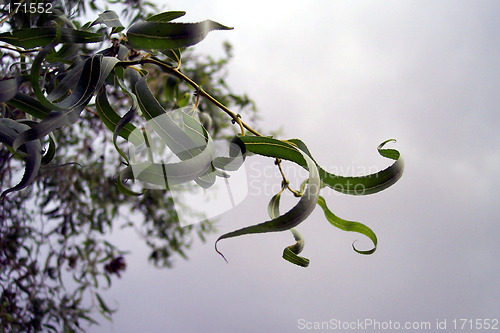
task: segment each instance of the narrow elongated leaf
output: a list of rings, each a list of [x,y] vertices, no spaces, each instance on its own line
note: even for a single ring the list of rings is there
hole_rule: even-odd
[[[16,108],[39,119],[44,119],[52,110],[48,108],[41,103],[36,99],[26,94],[19,92],[18,91],[13,98],[9,100],[7,104]]]
[[[18,87],[17,80],[16,78],[7,78],[9,79],[4,79],[0,80],[0,103],[4,103],[8,101],[14,97],[16,95]]]
[[[195,148],[198,146],[186,132],[177,125],[168,113],[166,113],[164,109],[156,99],[147,85],[146,77],[142,77],[136,84],[136,93],[138,100],[138,102],[143,114],[156,133],[160,136],[163,141],[171,150],[175,154],[182,160],[191,158],[200,150]],[[198,131],[199,135],[203,137],[206,142],[205,135]],[[198,123],[202,131],[205,131],[203,127]]]
[[[7,43],[27,49],[45,46],[50,43],[56,38],[57,32],[57,27],[42,27],[40,28],[25,28],[3,33],[0,34],[0,40]],[[104,36],[99,33],[95,33],[67,28],[61,28],[61,37],[59,42],[64,43],[88,43],[101,42]]]
[[[169,12],[164,12],[157,14],[154,15],[147,18],[146,21],[151,22],[168,22],[183,16],[187,13],[183,11],[167,11]]]
[[[128,179],[136,179],[151,184],[161,186],[166,189],[173,185],[182,184],[196,179],[209,170],[214,153],[214,145],[210,136],[203,151],[191,158],[177,163],[157,163],[145,162],[133,163],[120,172],[118,182],[121,183],[120,188],[125,194],[134,195],[139,195],[139,194],[125,188],[124,181]]]
[[[299,266],[304,267],[308,267],[309,263],[310,263],[309,259],[297,255],[302,252],[305,245],[304,238],[296,228],[291,228],[290,230],[296,241],[296,244],[286,247],[283,252],[283,258],[288,261]],[[279,210],[279,206],[281,195],[286,188],[287,187],[283,187],[270,201],[268,205],[268,213],[271,218],[276,218],[280,216]]]
[[[305,245],[304,238],[296,228],[290,229],[296,242],[296,244],[289,246],[284,249],[283,256],[284,259],[292,263],[302,267],[308,267],[310,263],[310,260],[304,257],[298,255],[303,249]]]
[[[117,124],[119,123],[122,118],[112,107],[107,98],[106,91],[103,87],[99,92],[96,99],[96,109],[99,116],[108,129],[115,133]],[[130,137],[131,134],[137,135],[136,127],[132,124],[128,123],[118,132],[118,135],[131,142],[137,145],[143,141],[143,137]]]
[[[124,127],[130,123],[132,121],[136,114],[135,109],[132,107],[118,122],[115,129],[113,133],[113,141],[115,148],[124,159],[128,162],[128,158],[124,151],[119,147],[117,143],[117,139],[118,133],[120,133]]]
[[[377,239],[376,235],[370,228],[363,224],[358,222],[348,221],[340,218],[330,211],[330,210],[327,206],[325,199],[323,197],[319,196],[317,203],[323,209],[325,216],[330,223],[341,230],[357,232],[365,235],[371,239],[374,245],[374,248],[370,250],[357,250],[353,243],[352,247],[355,251],[361,254],[371,254],[375,252],[377,245]]]
[[[307,218],[315,208],[318,199],[320,188],[320,180],[317,167],[313,160],[305,153],[289,144],[276,140],[282,144],[273,145],[267,138],[259,137],[255,137],[256,139],[252,140],[254,145],[267,146],[268,150],[266,149],[268,156],[276,157],[288,154],[290,151],[294,151],[301,155],[303,160],[305,160],[307,169],[309,170],[309,179],[308,184],[302,196],[297,204],[288,212],[278,217],[256,225],[243,228],[223,235],[218,238],[215,244],[216,251],[224,257],[217,249],[217,244],[220,240],[247,234],[274,232],[288,230],[295,227]],[[248,144],[243,140],[248,148]]]
[[[129,29],[127,33],[127,39],[133,48],[148,50],[154,49],[161,50],[171,50],[191,46],[196,44],[203,40],[210,31],[217,30],[229,30],[234,29],[210,20],[206,20],[198,23],[180,23],[158,22],[141,22],[133,24]]]
[[[226,171],[235,171],[239,169],[243,164],[245,160],[246,154],[246,147],[240,137],[234,136],[230,142],[229,157],[219,156],[214,159],[213,164],[215,167]]]
[[[56,152],[56,145],[53,133],[50,133],[49,138],[49,144],[47,149],[41,160],[42,165],[46,165],[50,163],[54,157]]]
[[[52,102],[59,100],[70,93],[77,85],[81,78],[84,67],[87,62],[85,61],[78,61],[75,65],[71,67],[63,73],[64,77],[60,81],[48,95],[47,99]]]
[[[80,107],[66,111],[67,112],[59,111],[54,111],[52,112],[36,125],[28,129],[19,135],[18,135],[13,144],[14,150],[16,150],[22,145],[26,143],[31,141],[40,139],[54,130],[63,126],[76,122],[80,114],[84,107],[80,105]]]
[[[70,95],[60,102],[56,103],[52,103],[45,98],[38,85],[37,89],[34,88],[35,92],[38,90],[37,96],[43,100],[58,111],[54,111],[49,114],[39,123],[17,137],[13,145],[14,149],[29,141],[39,139],[56,129],[66,125],[71,125],[77,121],[81,112],[88,103],[96,91],[103,84],[105,79],[112,70],[118,59],[111,57],[104,57],[101,55],[96,55],[86,60],[79,81],[74,90]],[[32,70],[32,76],[36,75],[39,70]],[[31,79],[38,84],[38,79]]]
[[[382,149],[387,143],[397,141],[393,139],[389,139],[381,143],[378,147],[378,152],[383,156],[395,160],[393,164],[387,168],[376,173],[357,177],[348,177],[335,175],[330,173],[319,167],[319,171],[322,182],[326,185],[335,190],[346,194],[357,195],[366,195],[376,193],[390,187],[400,179],[404,170],[404,162],[397,150],[391,149]],[[312,158],[312,156],[305,144],[302,141],[295,139],[288,140],[295,144]]]
[[[326,171],[317,164],[321,180],[323,184],[335,190],[346,194],[357,195],[364,195],[376,193],[387,188],[397,182],[402,176],[404,169],[404,163],[398,151],[393,149],[382,149],[388,142],[395,141],[393,138],[385,141],[379,145],[378,150],[381,155],[388,158],[397,159],[391,166],[379,172],[365,176],[355,177],[346,177],[333,174]],[[307,169],[307,165],[304,159],[295,148],[299,148],[314,160],[306,145],[301,140],[293,139],[282,141],[270,138],[260,138],[253,136],[242,136],[241,138],[250,152],[266,156],[276,157],[292,161]],[[272,147],[278,147],[281,148],[275,151]]]
[[[120,21],[118,16],[115,12],[111,10],[107,10],[100,14],[99,13],[98,19],[95,20],[92,24],[92,26],[98,24],[103,24],[107,26],[108,27],[123,27],[123,26]]]
[[[15,186],[2,192],[1,196],[2,198],[11,192],[22,190],[34,181],[38,173],[41,163],[42,156],[41,155],[41,145],[39,139],[31,142],[26,143],[25,148],[21,149],[25,155],[24,159],[25,163],[25,171],[20,182]],[[15,140],[19,133],[27,130],[29,126],[8,118],[0,119],[0,142],[12,147]]]

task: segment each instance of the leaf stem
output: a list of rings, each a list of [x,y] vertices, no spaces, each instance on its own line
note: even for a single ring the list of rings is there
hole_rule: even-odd
[[[196,90],[199,95],[203,96],[222,110],[231,117],[233,121],[239,124],[242,129],[242,135],[244,132],[243,128],[245,128],[250,132],[257,136],[264,136],[257,131],[241,120],[240,116],[232,111],[213,97],[208,93],[200,86],[190,78],[183,73],[178,69],[156,59],[148,57],[139,60],[131,61],[124,61],[117,63],[117,66],[129,67],[135,65],[143,65],[147,63],[156,65],[164,70],[169,73],[175,76],[184,81],[190,85]]]

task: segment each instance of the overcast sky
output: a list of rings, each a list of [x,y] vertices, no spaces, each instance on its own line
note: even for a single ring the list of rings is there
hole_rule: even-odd
[[[221,42],[226,39],[234,45],[234,59],[230,66],[230,83],[237,92],[246,92],[256,101],[261,117],[260,127],[264,132],[283,128],[283,138],[299,138],[306,142],[319,163],[327,169],[355,173],[364,168],[385,167],[390,163],[377,154],[376,145],[391,137],[399,140],[390,147],[399,149],[406,162],[405,175],[393,187],[372,196],[356,197],[337,194],[325,190],[323,194],[333,212],[344,218],[365,223],[375,231],[380,245],[374,255],[362,256],[352,250],[351,243],[359,238],[358,246],[368,248],[371,243],[363,236],[341,231],[328,224],[319,208],[299,227],[307,243],[303,255],[312,261],[306,270],[281,259],[283,248],[294,243],[290,232],[247,236],[221,241],[220,248],[229,260],[227,265],[213,249],[214,240],[222,233],[264,221],[267,217],[267,204],[272,195],[250,194],[245,202],[222,216],[219,223],[220,233],[211,235],[206,243],[197,242],[189,253],[190,261],[177,260],[175,269],[157,270],[145,261],[149,252],[132,236],[118,240],[124,246],[135,250],[128,260],[127,272],[104,294],[110,305],[119,305],[113,323],[105,322],[89,332],[295,332],[319,322],[331,323],[372,320],[381,323],[430,322],[434,331],[437,321],[447,320],[447,330],[452,332],[454,319],[495,319],[500,319],[500,211],[497,191],[500,184],[500,42],[500,1],[247,1],[215,0],[205,1],[169,0],[171,10],[186,10],[185,22],[212,19],[236,29],[211,33],[197,49],[213,55],[221,54]],[[250,158],[247,167],[249,179],[258,179],[263,186],[280,181],[274,177],[258,178],[258,171],[273,165],[272,159]],[[344,331],[380,332],[372,327]]]

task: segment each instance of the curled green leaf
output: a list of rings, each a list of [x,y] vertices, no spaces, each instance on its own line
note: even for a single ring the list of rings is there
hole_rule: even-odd
[[[371,254],[375,252],[377,247],[377,239],[376,235],[370,228],[363,224],[358,222],[348,221],[341,218],[335,215],[328,207],[324,198],[319,196],[317,203],[323,209],[325,216],[330,223],[334,226],[342,230],[346,231],[350,231],[357,232],[363,234],[371,239],[374,245],[373,249],[367,250],[358,250],[353,244],[352,246],[355,251],[361,254]]]
[[[322,184],[342,193],[354,195],[366,195],[375,193],[383,190],[389,187],[398,181],[402,176],[404,169],[404,163],[398,151],[393,149],[382,149],[386,144],[395,140],[390,138],[378,146],[378,150],[381,155],[396,160],[393,164],[387,168],[376,173],[358,177],[349,177],[336,175],[328,172],[316,163],[318,169]],[[260,138],[253,136],[242,136],[241,138],[247,147],[248,151],[265,156],[277,157],[283,159],[290,160],[307,169],[307,165],[305,161],[295,148],[298,148],[314,160],[306,145],[301,140],[293,139],[283,141],[270,138]]]
[[[303,236],[300,233],[296,228],[289,229],[292,233],[296,242],[296,244],[289,246],[284,249],[283,256],[284,259],[292,263],[302,267],[308,267],[310,263],[310,260],[304,257],[298,256],[302,251],[305,245]]]
[[[363,176],[355,177],[350,177],[335,175],[326,171],[318,165],[320,176],[323,184],[339,192],[352,195],[366,195],[379,192],[391,186],[401,178],[404,170],[404,162],[397,150],[391,149],[382,149],[387,143],[397,141],[394,139],[390,139],[381,143],[377,148],[380,155],[395,160],[392,165],[385,169],[375,173]],[[287,141],[291,142],[308,154],[312,159],[312,156],[305,144],[301,140],[295,139]]]
[[[297,255],[304,249],[304,238],[296,228],[291,228],[290,230],[296,241],[296,244],[286,247],[283,252],[283,258],[288,261],[299,266],[303,267],[307,267],[310,263],[309,259]],[[280,215],[279,212],[279,206],[281,195],[286,188],[284,185],[281,190],[271,199],[268,205],[268,213],[271,218],[276,218]]]
[[[307,218],[311,214],[315,207],[319,196],[320,186],[320,180],[318,170],[313,160],[305,153],[291,145],[277,140],[281,144],[274,145],[265,138],[261,137],[256,137],[252,144],[258,144],[261,146],[266,146],[269,150],[270,156],[277,157],[276,155],[282,155],[289,151],[293,151],[299,154],[306,163],[307,168],[309,171],[309,179],[308,184],[302,196],[299,201],[291,210],[284,214],[265,222],[255,225],[243,228],[223,235],[218,238],[215,244],[215,250],[225,259],[221,252],[217,250],[217,245],[220,240],[247,234],[275,232],[288,230],[295,227]],[[247,147],[249,145],[243,140]]]
[[[125,139],[130,141],[135,144],[138,144],[144,140],[141,136],[135,136],[140,133],[136,131],[136,127],[131,123],[127,123],[118,131],[115,129],[122,118],[113,108],[110,104],[107,97],[106,91],[103,87],[97,95],[96,100],[96,110],[100,118],[108,129],[110,129],[113,133],[117,132],[117,134]],[[131,137],[131,133],[135,133],[133,137]]]
[[[100,87],[115,65],[119,60],[112,57],[104,57],[101,55],[96,55],[86,60],[80,77],[78,83],[71,94],[61,101],[57,103],[53,103],[46,98],[40,88],[38,81],[38,77],[45,50],[39,51],[42,56],[38,55],[32,67],[32,78],[33,88],[38,99],[44,107],[57,110],[51,112],[40,122],[18,136],[13,144],[13,148],[16,149],[24,143],[41,138],[56,129],[66,125],[70,125],[76,122],[85,106],[87,105],[94,94]]]
[[[22,190],[34,181],[38,173],[41,163],[42,158],[41,151],[41,145],[39,140],[35,140],[27,143],[19,149],[23,156],[25,163],[25,171],[21,180],[17,185],[2,192],[0,196],[2,198],[6,196],[10,192]],[[5,118],[0,119],[0,142],[12,147],[17,136],[22,132],[27,130],[30,126],[11,119]]]

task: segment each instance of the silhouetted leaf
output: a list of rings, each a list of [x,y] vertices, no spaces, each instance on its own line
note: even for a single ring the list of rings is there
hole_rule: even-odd
[[[187,13],[183,11],[167,11],[169,12],[164,12],[157,14],[151,16],[146,19],[146,21],[151,22],[168,22],[183,16]]]
[[[8,104],[18,109],[39,119],[44,119],[52,110],[48,108],[41,103],[36,99],[28,95],[21,92],[17,92],[13,98],[9,100],[7,104]]]
[[[3,33],[0,34],[0,40],[7,43],[27,49],[45,46],[50,43],[56,38],[57,32],[57,27],[41,27],[39,28],[25,28]],[[88,43],[101,42],[103,39],[103,35],[99,33],[95,33],[67,28],[60,28],[61,34],[60,43]]]
[[[21,150],[24,156],[23,158],[25,162],[25,172],[20,182],[15,186],[2,192],[1,197],[5,197],[8,193],[21,190],[31,184],[35,179],[41,164],[42,155],[41,157],[41,145],[39,139],[25,144],[25,148]],[[2,118],[0,121],[0,142],[12,147],[15,140],[19,133],[28,130],[29,126],[8,118]]]
[[[307,218],[315,208],[318,199],[320,188],[320,180],[317,167],[312,159],[305,153],[291,145],[281,141],[271,142],[267,138],[261,137],[254,137],[250,140],[245,140],[250,137],[241,137],[249,151],[252,151],[251,146],[248,142],[252,141],[251,144],[255,146],[259,146],[261,150],[266,152],[265,156],[279,157],[285,155],[289,156],[291,151],[298,153],[306,163],[307,168],[309,171],[309,180],[306,188],[298,203],[288,212],[278,217],[256,225],[243,228],[223,235],[218,238],[215,244],[216,251],[224,257],[217,249],[217,244],[220,240],[247,234],[274,232],[288,230],[295,227]]]
[[[210,20],[206,20],[198,23],[176,23],[154,22],[141,22],[133,24],[129,29],[127,33],[128,40],[132,47],[139,49],[143,49],[148,50],[152,49],[161,50],[168,50],[177,49],[194,45],[203,40],[210,31],[217,30],[230,30],[233,29]]]

